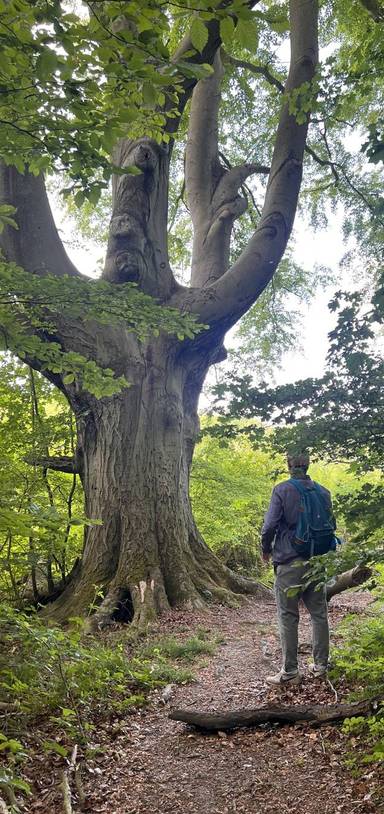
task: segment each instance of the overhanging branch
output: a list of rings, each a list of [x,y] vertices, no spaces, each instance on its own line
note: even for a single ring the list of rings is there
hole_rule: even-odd
[[[41,468],[72,474],[79,474],[79,470],[75,456],[58,456],[36,457],[33,455],[27,455],[23,459],[27,464]]]

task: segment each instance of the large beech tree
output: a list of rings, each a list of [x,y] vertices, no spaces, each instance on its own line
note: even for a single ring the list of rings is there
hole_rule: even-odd
[[[201,18],[193,33],[185,33],[167,67],[184,62],[213,65],[213,71],[198,81],[197,75],[178,75],[176,89],[172,87],[172,72],[157,107],[163,137],[153,138],[153,134],[120,139],[114,149],[112,165],[123,170],[112,175],[113,197],[109,236],[103,278],[117,288],[130,281],[160,304],[194,316],[205,327],[192,337],[183,339],[166,332],[140,339],[122,320],[108,324],[94,319],[83,322],[64,310],[57,317],[54,334],[30,323],[42,341],[58,343],[63,352],[80,354],[131,383],[111,396],[98,397],[83,386],[81,377],[55,372],[29,349],[26,360],[50,379],[65,394],[77,420],[77,451],[71,467],[79,472],[84,487],[86,516],[103,522],[86,529],[83,555],[65,591],[48,610],[59,621],[84,612],[95,597],[95,587],[103,588],[104,598],[96,614],[99,623],[109,618],[120,602],[129,601],[138,624],[144,624],[149,617],[178,604],[200,608],[206,601],[231,599],[231,595],[262,592],[262,587],[229,571],[209,550],[195,525],[189,499],[189,472],[199,425],[197,406],[209,366],[225,357],[224,335],[257,300],[273,276],[284,253],[292,229],[300,188],[308,127],[310,90],[318,61],[316,0],[290,0],[290,65],[275,136],[270,168],[255,162],[229,167],[221,159],[218,142],[220,89],[224,74],[220,50],[224,18],[234,30],[237,22],[236,7],[253,8],[257,3],[224,3],[214,5],[221,17]],[[33,275],[54,275],[68,285],[67,275],[87,283],[69,259],[58,234],[49,205],[43,176],[4,162],[1,173],[1,201],[16,208],[17,232],[10,223],[1,235],[5,257]],[[188,133],[185,157],[185,189],[193,230],[193,249],[189,287],[176,281],[167,248],[168,185],[174,138],[188,115]],[[242,186],[248,177],[256,173],[269,174],[263,208],[254,232],[238,259],[230,265],[231,236],[235,222],[247,208]],[[119,37],[130,21],[120,16],[110,36]],[[300,95],[294,91],[305,86],[305,114],[300,109]],[[171,102],[170,91],[176,93],[177,103]]]

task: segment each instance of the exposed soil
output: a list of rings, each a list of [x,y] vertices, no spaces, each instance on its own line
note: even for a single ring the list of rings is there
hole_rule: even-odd
[[[328,683],[309,677],[310,647],[310,621],[304,607],[301,614],[300,637],[301,668],[306,675],[300,687],[269,690],[264,677],[280,667],[280,654],[274,604],[251,601],[237,610],[220,607],[199,614],[173,613],[162,619],[160,632],[182,637],[188,636],[198,625],[223,638],[215,655],[195,672],[196,682],[169,690],[170,698],[165,701],[162,689],[152,694],[149,705],[140,711],[102,725],[96,735],[102,751],[84,765],[82,777],[86,801],[81,809],[74,799],[74,812],[86,811],[95,814],[278,814],[359,814],[384,812],[384,797],[380,803],[378,768],[368,767],[364,777],[356,778],[344,764],[353,746],[337,725],[314,728],[309,724],[282,727],[270,726],[233,732],[203,735],[167,718],[171,706],[211,710],[259,706],[270,701],[283,703],[334,703],[336,693],[340,701],[347,699],[348,688],[341,683],[335,689]],[[58,814],[64,811],[56,764],[50,776],[46,765],[35,799],[29,806],[30,813]],[[333,632],[347,611],[363,612],[369,600],[368,594],[356,593],[335,598],[330,608],[330,621]]]

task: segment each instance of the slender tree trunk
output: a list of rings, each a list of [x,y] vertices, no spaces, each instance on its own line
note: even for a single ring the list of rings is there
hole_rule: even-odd
[[[85,493],[86,516],[102,523],[88,527],[80,572],[59,599],[44,612],[60,621],[83,612],[92,603],[101,587],[105,596],[95,616],[97,624],[106,623],[124,601],[128,603],[138,625],[146,624],[149,618],[172,606],[201,607],[209,600],[233,601],[235,593],[268,593],[263,587],[234,574],[219,561],[202,540],[193,519],[189,497],[189,476],[193,450],[199,426],[196,408],[207,365],[198,356],[180,353],[181,343],[160,339],[146,347],[130,377],[134,384],[113,398],[97,400],[88,395],[76,399],[80,449],[78,456]]]

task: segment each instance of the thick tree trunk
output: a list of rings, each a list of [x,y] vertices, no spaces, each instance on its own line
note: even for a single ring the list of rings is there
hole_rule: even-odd
[[[251,172],[269,172],[257,162],[227,169],[219,163],[218,126],[220,63],[217,55],[214,76],[195,88],[186,160],[186,190],[195,229],[191,286],[179,286],[173,274],[167,250],[167,202],[172,140],[159,145],[150,138],[124,139],[114,152],[114,161],[123,168],[136,164],[140,174],[119,173],[113,183],[113,206],[104,277],[116,286],[130,281],[159,302],[193,314],[210,328],[191,341],[181,342],[163,336],[149,343],[139,344],[124,326],[95,325],[92,333],[88,321],[58,314],[54,337],[64,351],[74,351],[127,378],[132,385],[113,398],[98,400],[82,390],[81,376],[71,385],[63,375],[44,369],[40,358],[26,357],[29,364],[44,373],[68,398],[76,415],[78,434],[77,460],[66,464],[81,476],[85,492],[87,516],[102,522],[87,529],[82,562],[61,597],[47,611],[59,621],[84,612],[102,588],[104,597],[95,617],[102,624],[124,601],[139,624],[144,624],[150,616],[178,603],[195,607],[211,599],[231,600],[236,593],[270,593],[249,580],[236,576],[213,555],[200,537],[193,520],[188,493],[189,470],[198,427],[197,402],[208,367],[222,356],[224,334],[259,297],[279,264],[292,229],[301,181],[303,157],[309,118],[300,124],[290,110],[288,94],[313,81],[317,63],[317,1],[290,0],[291,60],[276,136],[264,205],[256,231],[234,265],[229,264],[230,238],[234,221],[245,210],[245,200],[238,190]],[[79,276],[59,243],[42,178],[19,175],[14,168],[4,167],[0,175],[0,193],[4,202],[16,205],[19,230],[5,229],[1,240],[7,259],[42,277],[47,274]],[[165,93],[164,114],[171,112],[163,128],[167,138],[174,133],[197,80],[191,75],[181,83],[175,116],[173,85]],[[212,63],[220,45],[219,19],[206,22],[208,39],[197,61]],[[188,34],[173,58],[195,61]],[[44,334],[47,344],[53,338]]]
[[[86,394],[72,398],[78,421],[79,443],[78,459],[85,493],[85,510],[87,517],[103,523],[87,529],[81,568],[75,578],[56,602],[44,612],[59,621],[84,612],[96,598],[101,588],[105,596],[95,615],[96,622],[101,625],[110,619],[122,603],[128,603],[138,625],[146,624],[149,618],[172,606],[201,607],[208,601],[234,601],[234,594],[249,593],[267,594],[267,590],[251,581],[236,575],[224,566],[207,547],[196,529],[189,500],[189,472],[198,426],[196,407],[206,368],[198,355],[194,360],[180,353],[181,343],[160,339],[140,351],[137,344],[136,363],[128,372],[133,385],[114,398],[96,400]]]

